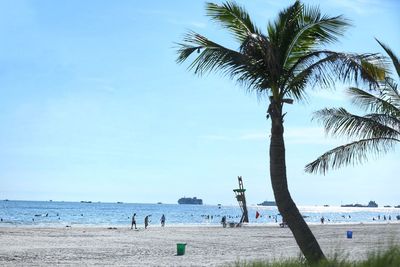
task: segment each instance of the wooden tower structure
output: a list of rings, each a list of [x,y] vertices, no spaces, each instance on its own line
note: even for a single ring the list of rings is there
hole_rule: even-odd
[[[242,211],[242,216],[240,222],[241,223],[245,222],[248,223],[249,221],[248,216],[248,212],[246,202],[245,193],[246,189],[244,189],[243,184],[242,178],[243,177],[239,176],[238,177],[239,188],[233,190],[236,196],[236,198]]]

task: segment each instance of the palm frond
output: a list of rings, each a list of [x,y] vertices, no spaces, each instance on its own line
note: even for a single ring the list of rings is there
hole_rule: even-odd
[[[285,62],[286,54],[295,34],[299,29],[298,21],[298,17],[301,16],[303,9],[303,4],[297,1],[287,8],[280,12],[276,20],[272,24],[271,21],[268,25],[268,36],[270,40],[274,45],[277,49],[277,59],[278,57],[281,68],[284,66],[283,62]]]
[[[381,88],[378,96],[361,89],[353,87],[350,87],[347,92],[351,96],[353,104],[357,105],[366,110],[379,113],[385,113],[400,118],[400,112],[399,105],[400,103],[397,92],[388,87]]]
[[[400,78],[400,61],[399,59],[390,48],[381,42],[377,39],[375,37],[375,39],[385,51],[389,56],[391,59],[396,71],[399,78]]]
[[[330,108],[332,109],[325,108],[314,113],[313,118],[323,123],[323,125],[327,133],[333,136],[339,137],[340,136],[355,137],[364,139],[367,138],[400,138],[400,133],[393,128],[391,124],[388,125],[380,123],[384,121],[389,121],[388,119],[384,120],[383,117],[379,117],[371,115],[363,116],[363,117],[352,114],[343,108]],[[394,118],[390,121],[396,123],[396,118]],[[375,120],[375,118],[379,118],[379,120]]]
[[[381,113],[371,113],[373,114],[368,114],[364,116],[364,117],[372,120],[380,124],[384,125],[393,129],[393,135],[396,131],[397,133],[397,134],[400,138],[400,118],[393,116],[389,114]]]
[[[335,79],[334,75],[331,75],[325,65],[330,61],[332,61],[334,52],[328,51],[317,51],[310,54],[305,58],[302,59],[301,64],[299,60],[295,65],[299,69],[294,69],[287,71],[288,75],[284,81],[283,84],[285,88],[282,92],[283,95],[288,95],[297,99],[300,99],[305,96],[306,85],[310,84],[312,88],[318,83],[321,87],[328,87],[334,84]]]
[[[223,27],[229,30],[239,42],[243,42],[249,35],[254,34],[261,34],[260,30],[256,28],[246,10],[242,7],[238,5],[234,2],[226,2],[221,5],[216,4],[212,3],[206,3],[206,9],[207,15],[213,20],[221,23]]]
[[[384,89],[385,87],[385,93],[386,97],[390,103],[391,103],[395,106],[400,110],[400,92],[398,89],[398,85],[395,80],[389,77],[386,77],[385,80]]]
[[[195,73],[201,75],[207,72],[210,72],[216,68],[223,70],[227,69],[234,71],[242,65],[245,60],[242,54],[238,53],[238,52],[227,48],[218,44],[195,32],[189,32],[184,39],[184,43],[179,43],[177,63],[182,63],[192,54],[197,51],[198,55],[189,66]]]
[[[301,17],[300,28],[306,28],[301,35],[308,36],[307,40],[308,39],[312,39],[316,43],[322,45],[337,42],[339,37],[343,36],[344,33],[347,29],[351,25],[349,20],[345,18],[341,15],[332,17],[328,17],[327,15],[322,15],[320,11],[319,7],[305,6],[305,9]]]
[[[289,35],[291,31],[293,33],[296,27],[297,17],[302,13],[303,6],[300,1],[296,1],[292,5],[279,12],[277,19],[273,22],[269,22],[267,28],[268,36],[271,41],[272,42],[277,45],[286,43],[290,44],[290,41],[284,41],[287,40],[291,40]]]
[[[285,87],[281,91],[281,97],[288,97],[293,98],[297,100],[305,100],[307,97],[307,93],[306,95],[305,89],[309,83],[310,78],[312,74],[311,69],[308,71],[303,71],[296,75],[292,75],[288,77],[289,81],[285,83]]]
[[[327,152],[305,167],[306,172],[314,173],[319,172],[324,174],[330,169],[336,169],[346,165],[365,162],[369,153],[377,155],[385,153],[390,149],[394,149],[395,145],[400,142],[400,95],[395,81],[387,75],[389,72],[385,60],[380,59],[380,65],[378,66],[373,62],[361,58],[360,65],[364,71],[361,78],[370,77],[376,80],[376,87],[369,91],[353,87],[348,89],[348,93],[351,97],[353,103],[368,111],[372,111],[373,113],[362,116],[353,115],[342,108],[336,109],[324,109],[315,113],[314,117],[322,122],[326,131],[335,137],[340,136],[355,137],[359,139],[353,142],[333,149]],[[390,49],[378,41],[378,42],[388,54],[392,60],[399,75],[399,60]]]
[[[261,34],[260,35],[252,34],[241,44],[239,51],[248,58],[251,58],[253,63],[255,63],[251,65],[251,71],[254,73],[258,73],[259,76],[266,76],[270,81],[274,81],[278,80],[281,75],[282,69],[281,65],[279,61],[279,52],[268,39],[267,37]],[[264,89],[270,87],[265,82],[264,85]]]
[[[283,85],[285,87],[284,94],[290,94],[296,96],[303,96],[305,92],[300,92],[306,90],[306,85],[310,85],[313,87],[318,86],[322,88],[330,88],[334,87],[336,81],[339,80],[346,82],[354,81],[358,83],[362,82],[375,87],[379,84],[376,77],[386,70],[380,67],[379,63],[382,58],[377,54],[348,54],[325,50],[311,52],[309,54],[298,59],[298,61],[287,72]],[[364,69],[364,65],[363,62],[369,62],[375,66],[374,69],[370,68],[369,70]]]
[[[268,83],[269,77],[269,73],[264,70],[263,62],[251,55],[247,55],[230,49],[218,44],[195,32],[189,32],[184,39],[184,43],[178,43],[178,55],[177,62],[182,63],[187,60],[190,55],[194,54],[197,50],[198,54],[189,66],[188,68],[194,71],[195,74],[202,75],[211,72],[215,70],[219,71],[223,74],[236,79],[238,83],[245,85],[248,88],[256,91],[260,93],[267,88],[264,86]]]
[[[304,11],[297,17],[297,27],[291,37],[290,44],[286,50],[285,60],[283,64],[287,70],[300,57],[319,48],[326,44],[336,42],[340,36],[342,36],[344,32],[350,24],[348,20],[341,16],[330,17],[326,16],[322,16],[319,7],[303,6]]]
[[[319,157],[314,161],[310,163],[305,166],[305,172],[312,173],[318,173],[325,174],[330,169],[337,169],[344,166],[358,164],[366,162],[368,159],[367,155],[371,153],[375,155],[385,154],[389,149],[393,149],[395,145],[399,143],[400,141],[399,139],[391,138],[370,138],[360,140],[344,145],[335,148],[325,153]]]
[[[333,53],[329,56],[329,60],[323,65],[333,74],[339,79],[345,83],[348,83],[353,81],[357,84],[360,82],[365,83],[372,87],[378,86],[378,81],[386,72],[385,66],[381,64],[383,58],[378,54],[374,53],[358,54]]]

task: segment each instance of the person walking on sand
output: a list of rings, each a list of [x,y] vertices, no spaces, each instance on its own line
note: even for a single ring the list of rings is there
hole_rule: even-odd
[[[146,230],[149,223],[149,215],[147,215],[144,220],[145,228]]]
[[[165,216],[163,213],[160,220],[161,224],[161,227],[164,227],[165,225]]]
[[[226,216],[223,216],[221,220],[221,225],[222,223],[223,228],[226,228],[227,223],[226,220]]]
[[[132,217],[131,228],[132,230],[134,225],[136,230],[137,229],[136,224],[136,220],[135,219],[136,213],[134,213]]]

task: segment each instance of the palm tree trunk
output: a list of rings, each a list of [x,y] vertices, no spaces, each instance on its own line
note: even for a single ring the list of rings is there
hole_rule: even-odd
[[[272,103],[267,111],[271,117],[272,124],[271,129],[270,154],[270,174],[275,200],[279,211],[291,230],[298,245],[308,262],[317,262],[325,258],[325,257],[316,239],[301,215],[289,192],[287,182],[285,158],[285,148],[283,136],[284,129],[283,127],[282,104]]]

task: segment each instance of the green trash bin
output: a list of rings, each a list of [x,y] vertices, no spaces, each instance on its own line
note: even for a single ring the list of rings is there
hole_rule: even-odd
[[[177,255],[184,255],[185,253],[185,251],[186,243],[177,243]]]

